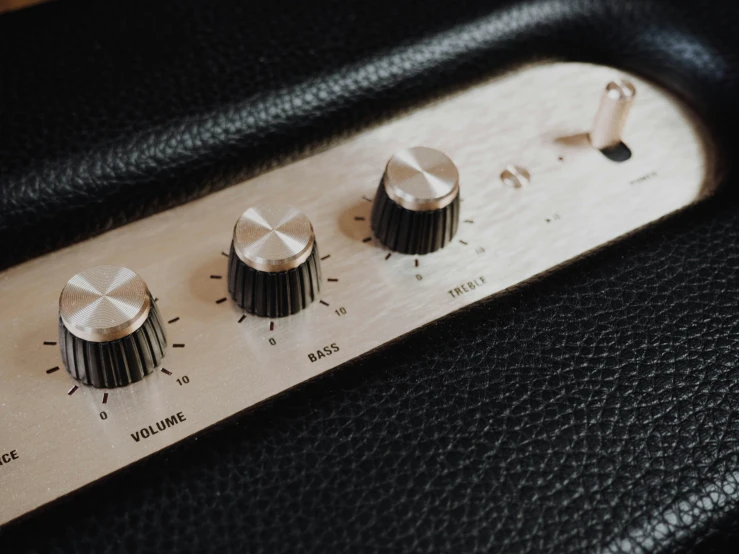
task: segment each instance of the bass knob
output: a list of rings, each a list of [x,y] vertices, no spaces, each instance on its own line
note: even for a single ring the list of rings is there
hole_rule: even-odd
[[[228,286],[231,297],[244,311],[258,316],[276,318],[294,314],[309,306],[320,295],[321,275],[317,244],[311,222],[302,212],[288,205],[263,205],[249,208],[241,215],[234,228],[228,263]]]

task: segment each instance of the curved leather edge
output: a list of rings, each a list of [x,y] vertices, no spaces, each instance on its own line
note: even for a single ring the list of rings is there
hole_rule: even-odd
[[[6,130],[0,137],[0,267],[4,267],[210,193],[315,149],[382,118],[516,65],[548,56],[609,64],[642,73],[682,94],[705,116],[722,139],[732,136],[725,122],[734,117],[731,18],[717,8],[708,13],[690,5],[675,7],[659,2],[625,3],[555,0],[521,3],[455,3],[453,8],[440,3],[422,14],[409,2],[380,4],[358,15],[373,19],[358,21],[357,6],[340,7],[325,0],[290,12],[279,1],[253,13],[235,9],[237,3],[140,5],[96,4],[49,5],[0,17],[0,127]],[[326,41],[327,27],[306,25],[275,53],[246,35],[260,36],[258,20],[271,17],[289,33],[303,15],[331,10],[333,40]],[[105,50],[130,39],[131,26],[141,47],[128,48],[120,62]],[[209,71],[208,49],[223,57],[226,71]],[[17,58],[25,37],[43,33],[41,43]],[[97,51],[70,40],[70,32],[78,26]],[[223,34],[216,38],[171,44],[206,32]],[[224,29],[207,27],[228,18],[234,21]],[[301,64],[301,51],[311,52],[309,64]],[[179,48],[189,64],[172,57]],[[198,73],[208,73],[206,81],[197,81]]]

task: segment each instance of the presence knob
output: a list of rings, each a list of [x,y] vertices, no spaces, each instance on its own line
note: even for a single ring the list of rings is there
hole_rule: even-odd
[[[449,243],[457,231],[459,219],[459,176],[457,168],[450,158],[436,150],[424,147],[414,147],[396,153],[389,161],[375,197],[372,209],[371,224],[374,235],[385,245],[395,251],[408,254],[424,254],[436,251]]]
[[[62,290],[59,302],[59,341],[63,362],[71,376],[85,384],[103,388],[121,387],[139,381],[152,372],[164,356],[166,347],[166,339],[159,311],[145,283],[136,273],[124,267],[106,265],[87,269],[71,278]]]
[[[275,318],[295,314],[306,307],[319,296],[321,280],[320,264],[314,230],[308,218],[298,210],[288,205],[264,205],[250,208],[244,212],[235,225],[229,258],[228,281],[230,295],[237,304],[246,311],[259,316]]]

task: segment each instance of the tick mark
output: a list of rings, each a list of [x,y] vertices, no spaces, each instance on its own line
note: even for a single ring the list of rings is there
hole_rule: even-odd
[[[322,261],[327,259],[330,258],[330,254],[326,255],[320,258],[321,260]]]
[[[272,331],[273,331],[275,326],[273,321],[271,321],[270,324],[269,330]]]
[[[176,322],[179,321],[180,318],[178,317],[176,317],[168,321],[168,324],[171,324]]]
[[[228,299],[225,297],[222,298],[216,301],[216,304],[220,304],[226,301]]]
[[[103,404],[107,404],[109,395],[109,393],[104,393],[102,401]]]
[[[392,253],[388,253],[385,257],[385,260],[387,260],[391,257]]]
[[[464,245],[468,245],[468,243],[462,240],[459,241],[459,242]]]
[[[326,306],[329,306],[329,304],[323,300],[320,300],[320,303]]]
[[[355,215],[354,220],[359,221],[365,221],[365,217],[360,216],[356,216]]]
[[[465,223],[472,224],[474,223],[474,221],[470,219],[466,220],[464,220]]]
[[[414,260],[414,265],[415,267],[419,267],[419,260],[417,259]]]
[[[365,196],[362,196],[363,199],[368,202],[372,202],[372,199],[369,198]]]
[[[564,161],[564,157],[563,156],[559,156],[558,159],[560,162]]]
[[[54,341],[45,341],[44,340],[43,345],[55,345],[58,344]]]
[[[56,366],[47,370],[46,371],[47,374],[51,374],[59,370],[61,368],[58,366]]]
[[[226,257],[228,257],[230,256],[226,253],[222,251],[221,254]]]
[[[246,315],[243,315],[239,318],[238,323],[242,323],[246,318]]]
[[[366,243],[372,240],[372,237],[367,237],[362,240],[363,243]]]
[[[328,278],[327,281],[330,282],[337,282],[340,281],[336,278]]]
[[[68,392],[67,394],[70,396],[76,392],[77,391],[79,387],[76,385],[74,385]]]
[[[185,346],[185,344],[181,343],[176,343],[171,346],[174,348],[184,348]]]
[[[210,278],[213,279],[220,279],[223,277],[220,275],[210,275]]]
[[[161,368],[161,372],[165,374],[166,375],[171,376],[172,374],[172,372],[164,368]]]

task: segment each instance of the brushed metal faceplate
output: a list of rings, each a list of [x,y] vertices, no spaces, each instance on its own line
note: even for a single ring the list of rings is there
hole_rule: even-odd
[[[331,149],[191,203],[15,267],[0,274],[0,523],[6,522],[153,453],[265,399],[460,308],[516,284],[709,195],[716,181],[714,152],[697,122],[674,98],[637,77],[629,76],[639,91],[623,138],[634,154],[626,163],[614,163],[588,144],[587,135],[606,82],[624,74],[610,68],[570,63],[555,63],[523,69],[444,100],[359,135]],[[161,370],[131,387],[107,391],[78,386],[64,371],[56,343],[58,295],[69,278],[84,268],[104,264],[128,266],[145,279],[165,319],[169,348]],[[306,212],[313,224],[323,260],[322,301],[293,317],[273,321],[243,315],[226,296],[227,253],[235,221],[248,206],[267,202],[287,202]],[[459,167],[462,199],[460,229],[453,243],[438,253],[417,257],[388,252],[370,240],[370,202],[392,153],[417,144],[445,151]],[[530,172],[531,184],[518,188],[503,185],[500,175],[512,163]]]

